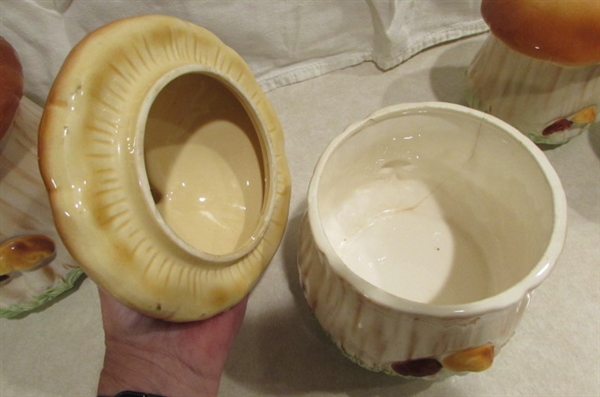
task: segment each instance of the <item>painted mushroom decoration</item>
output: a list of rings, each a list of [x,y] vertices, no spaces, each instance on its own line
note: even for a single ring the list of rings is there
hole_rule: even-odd
[[[56,225],[67,248],[92,280],[127,306],[156,318],[181,322],[207,318],[226,310],[241,300],[256,283],[277,249],[286,225],[290,195],[290,180],[284,151],[283,134],[278,119],[247,65],[240,56],[209,31],[188,22],[168,16],[146,15],[113,22],[91,33],[75,46],[65,61],[49,95],[40,126],[39,154],[42,176],[48,191]]]
[[[0,245],[0,285],[9,281],[16,272],[33,271],[51,262],[56,255],[56,247],[54,242],[49,236],[41,235],[26,235],[14,237],[3,241]]]
[[[494,115],[511,124],[537,143],[554,145],[565,143],[585,130],[598,119],[598,110],[600,103],[600,2],[585,0],[563,1],[533,0],[483,0],[481,6],[482,16],[490,28],[491,33],[469,67],[467,74],[467,100],[472,107]]]

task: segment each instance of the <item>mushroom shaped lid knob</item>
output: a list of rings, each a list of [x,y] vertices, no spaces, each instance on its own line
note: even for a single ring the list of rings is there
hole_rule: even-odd
[[[550,0],[483,0],[481,6],[482,15],[493,34],[511,48],[530,57],[548,61],[567,66],[578,66],[600,63],[600,0],[568,0],[564,1]]]

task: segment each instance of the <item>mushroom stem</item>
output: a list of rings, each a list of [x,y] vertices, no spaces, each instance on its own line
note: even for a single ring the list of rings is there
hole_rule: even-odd
[[[600,65],[591,65],[576,67],[561,66],[547,61],[535,59],[519,53],[511,49],[494,36],[490,34],[468,68],[466,79],[467,101],[471,107],[487,112],[511,124],[537,143],[550,144],[564,144],[587,129],[591,123],[596,122],[600,98]],[[548,134],[543,134],[547,127],[564,118],[572,123],[563,123],[567,127]],[[573,116],[589,108],[593,109],[594,119],[573,120]]]

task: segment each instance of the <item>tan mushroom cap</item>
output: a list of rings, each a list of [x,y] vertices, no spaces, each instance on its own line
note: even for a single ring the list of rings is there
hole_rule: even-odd
[[[235,305],[253,288],[278,248],[286,225],[290,198],[290,178],[284,151],[283,132],[275,113],[248,66],[239,55],[207,30],[188,22],[169,16],[145,15],[112,22],[89,34],[75,46],[65,61],[49,94],[40,126],[38,150],[41,173],[50,198],[55,224],[67,249],[96,284],[126,305],[150,316],[171,321],[192,321],[210,317]],[[204,136],[201,127],[214,125],[209,109],[221,109],[219,115],[231,113],[231,119],[219,119],[231,127],[234,142],[258,142],[246,152],[221,162],[237,170],[255,159],[265,180],[250,185],[263,186],[260,200],[253,200],[247,212],[258,213],[239,236],[239,244],[226,253],[203,250],[180,238],[160,215],[152,195],[144,142],[151,125],[165,136],[172,137],[175,131]],[[211,155],[195,157],[189,168],[220,176]],[[213,191],[227,185],[232,196],[239,193],[243,184],[226,184],[214,177]],[[203,232],[212,225],[189,222],[191,228]],[[251,128],[240,127],[242,116],[251,121]],[[223,103],[215,102],[218,98],[236,98]],[[227,238],[236,242],[234,233]],[[173,163],[161,163],[166,169]],[[174,92],[177,101],[167,94]],[[222,131],[218,136],[231,137]],[[174,107],[163,106],[166,101]]]
[[[0,275],[4,275],[14,271],[23,270],[30,270],[46,264],[51,260],[56,253],[56,248],[54,242],[50,237],[43,235],[25,235],[8,239],[0,244]]]
[[[483,0],[481,6],[481,12],[492,33],[499,39],[514,50],[531,57],[565,65],[576,66],[600,63],[600,0],[569,0],[565,1],[549,0]]]

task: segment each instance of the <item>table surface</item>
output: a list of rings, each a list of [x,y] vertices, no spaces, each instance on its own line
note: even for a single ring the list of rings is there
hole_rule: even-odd
[[[287,154],[293,182],[293,191],[288,226],[279,250],[251,296],[245,320],[231,351],[221,383],[220,396],[562,396],[600,396],[600,129],[598,125],[569,143],[545,152],[561,178],[568,200],[569,229],[564,250],[553,273],[536,291],[516,333],[488,371],[453,377],[440,382],[410,380],[369,372],[348,361],[326,337],[307,308],[299,286],[296,263],[299,221],[306,208],[306,192],[316,161],[328,143],[350,123],[361,119],[380,108],[399,103],[427,101],[440,101],[464,104],[463,89],[466,68],[485,38],[480,35],[433,48],[419,54],[398,67],[385,72],[368,63],[331,73],[324,76],[268,92],[268,96],[280,118],[285,132]],[[96,286],[87,278],[77,288],[47,307],[18,319],[0,320],[0,396],[94,396],[103,357],[103,334]]]

